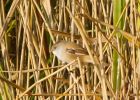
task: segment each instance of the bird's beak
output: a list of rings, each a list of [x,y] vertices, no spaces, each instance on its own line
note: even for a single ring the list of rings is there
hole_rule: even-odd
[[[53,49],[52,50],[52,46],[49,50],[50,53],[52,53]]]

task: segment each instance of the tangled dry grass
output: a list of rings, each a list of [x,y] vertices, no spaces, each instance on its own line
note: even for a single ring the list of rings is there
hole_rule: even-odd
[[[0,3],[0,98],[3,100],[11,100],[15,99],[26,100],[60,100],[58,99],[67,100],[95,100],[120,99],[128,100],[139,99],[139,88],[140,54],[140,48],[139,50],[140,42],[139,36],[140,22],[139,13],[140,11],[139,0],[1,0]],[[78,59],[68,64],[62,64],[54,55],[49,52],[49,48],[58,40],[73,41],[83,46],[89,53],[93,62],[97,60],[97,65],[90,64],[86,65],[82,65]],[[104,66],[103,62],[108,64]],[[94,58],[92,54],[96,55]]]

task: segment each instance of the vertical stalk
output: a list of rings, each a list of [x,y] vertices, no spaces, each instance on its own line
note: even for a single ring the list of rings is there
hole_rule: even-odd
[[[112,75],[113,87],[114,91],[116,91],[120,89],[121,83],[121,76],[120,63],[121,59],[118,54],[116,50],[114,48],[113,50],[113,62]],[[123,29],[124,23],[124,17],[123,17],[120,19],[121,14],[123,10],[125,2],[124,0],[114,0],[113,3],[113,22],[114,26],[120,28],[118,29]],[[116,32],[115,34],[116,34],[118,51],[122,53],[123,47],[122,49],[123,45],[123,38],[121,34],[121,33]]]

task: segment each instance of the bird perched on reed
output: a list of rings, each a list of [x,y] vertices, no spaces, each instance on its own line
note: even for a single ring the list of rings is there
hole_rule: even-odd
[[[78,57],[82,63],[92,63],[92,62],[89,55],[88,56],[88,51],[87,53],[86,49],[83,48],[79,45],[73,42],[64,41],[61,41],[57,42],[51,47],[50,52],[51,52],[60,60],[65,63],[70,63],[72,61],[77,59]]]

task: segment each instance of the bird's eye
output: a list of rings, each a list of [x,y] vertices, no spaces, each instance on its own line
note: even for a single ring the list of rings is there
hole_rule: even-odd
[[[52,52],[56,50],[57,47],[55,46],[53,46],[51,50]]]
[[[54,46],[53,49],[54,51],[56,48],[56,46]]]

